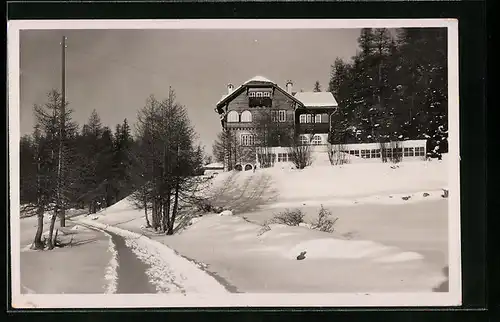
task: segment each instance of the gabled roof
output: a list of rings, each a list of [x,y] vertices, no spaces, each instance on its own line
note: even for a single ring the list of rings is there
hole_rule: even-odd
[[[294,101],[300,104],[301,104],[301,101],[296,98],[285,90],[279,86],[274,82],[262,76],[255,76],[248,80],[242,84],[237,88],[233,90],[230,94],[226,94],[222,96],[222,97],[216,105],[218,107],[220,106],[228,100],[238,95],[243,91],[246,86],[251,85],[251,83],[268,83],[272,85]]]
[[[299,92],[295,94],[295,98],[302,102],[305,107],[335,107],[339,106],[331,92]]]

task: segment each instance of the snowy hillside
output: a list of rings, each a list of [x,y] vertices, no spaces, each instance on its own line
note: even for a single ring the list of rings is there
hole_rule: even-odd
[[[441,196],[442,189],[447,187],[446,161],[402,163],[396,166],[389,164],[355,164],[333,167],[318,166],[299,170],[275,168],[255,171],[222,173],[210,180],[204,193],[211,203],[231,209],[235,216],[219,216],[215,214],[206,214],[192,221],[192,225],[174,236],[165,236],[144,230],[144,212],[133,208],[131,202],[125,199],[98,214],[97,222],[144,234],[170,247],[184,256],[197,262],[230,290],[242,292],[341,292],[430,291],[446,279],[442,272],[447,265],[447,200]],[[334,233],[326,233],[303,227],[272,225],[267,230],[263,225],[277,212],[289,207],[300,207],[306,214],[305,220],[310,223],[317,215],[320,204],[326,205],[339,220]],[[297,261],[296,256],[306,251],[305,260]]]

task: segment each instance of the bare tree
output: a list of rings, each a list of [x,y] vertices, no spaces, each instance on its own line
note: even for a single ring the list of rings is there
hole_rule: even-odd
[[[134,195],[137,202],[142,204],[146,212],[151,203],[152,217],[151,225],[153,229],[162,231],[167,234],[173,234],[176,220],[179,214],[180,202],[186,203],[197,198],[196,194],[200,178],[196,176],[201,172],[203,161],[203,152],[201,148],[194,145],[196,135],[188,117],[186,109],[176,101],[175,92],[170,88],[168,98],[159,102],[153,95],[149,98],[144,108],[139,112],[138,121],[136,125],[138,146],[136,153],[141,177],[139,181],[143,186]]]
[[[264,110],[255,115],[253,133],[255,137],[255,151],[257,154],[259,161],[261,167],[271,167],[274,163],[274,155],[273,151],[275,147],[288,147],[294,142],[294,131],[293,122],[288,121],[285,119],[284,121],[279,119],[278,111],[270,110]]]
[[[35,140],[37,148],[37,200],[38,208],[37,212],[41,217],[45,211],[55,211],[51,218],[47,243],[47,247],[50,249],[54,248],[53,234],[56,218],[59,217],[61,226],[65,226],[65,208],[67,207],[68,193],[68,181],[69,165],[68,140],[67,133],[76,130],[76,125],[71,120],[72,111],[66,108],[67,102],[63,104],[61,94],[53,89],[48,95],[48,101],[43,106],[35,105],[34,109],[36,121]],[[37,235],[35,242],[39,244],[40,241]],[[43,226],[43,217],[39,221]]]
[[[347,153],[346,152],[345,145],[341,143],[339,144],[332,145],[332,148],[329,153],[330,157],[330,161],[332,165],[341,165],[349,163],[349,157]]]
[[[297,169],[303,169],[306,167],[311,165],[312,161],[311,149],[310,142],[306,141],[300,141],[298,135],[292,142],[292,143],[288,148],[288,152],[291,157],[291,160]]]
[[[214,142],[212,148],[212,152],[216,161],[224,163],[227,165],[228,170],[233,170],[235,166],[239,161],[241,157],[244,153],[241,143],[238,139],[234,132],[230,130],[224,130],[217,135],[217,138]]]

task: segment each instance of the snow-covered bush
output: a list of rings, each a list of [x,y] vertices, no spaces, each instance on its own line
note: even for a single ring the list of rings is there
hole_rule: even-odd
[[[321,205],[321,208],[318,214],[318,216],[315,222],[313,222],[311,228],[317,230],[319,230],[325,232],[332,232],[336,229],[334,227],[336,222],[339,218],[333,218],[332,220],[332,213]]]
[[[308,166],[312,165],[312,159],[311,148],[309,144],[295,144],[288,148],[288,153],[291,162],[292,162],[296,169],[303,169]]]
[[[290,226],[299,226],[299,224],[304,222],[304,219],[303,221],[305,214],[299,209],[297,209],[291,210],[288,209],[275,215],[274,216],[270,221],[270,223],[277,224],[284,224]]]
[[[262,235],[266,232],[271,230],[271,229],[268,223],[267,222],[263,224],[262,228],[258,231],[257,236],[261,236]]]
[[[219,216],[232,216],[233,214],[234,213],[230,210],[225,210],[221,212],[220,211]]]

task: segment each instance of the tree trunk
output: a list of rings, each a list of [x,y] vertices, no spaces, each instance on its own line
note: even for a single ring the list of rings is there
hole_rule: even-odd
[[[161,215],[161,205],[158,198],[156,197],[155,196],[153,203],[153,221],[152,225],[155,230],[157,230],[161,225],[160,219]]]
[[[156,223],[157,211],[156,198],[153,198],[152,203],[152,227],[155,231],[157,228]]]
[[[149,228],[151,227],[151,225],[148,218],[147,204],[147,200],[146,197],[143,197],[143,204],[145,213],[146,227]]]
[[[170,210],[171,200],[170,202],[171,194],[169,190],[165,199],[165,202],[163,210],[163,219],[162,217],[163,231],[166,232],[167,232],[170,226]]]
[[[178,202],[180,186],[180,181],[181,180],[177,179],[176,183],[174,199],[174,203],[173,207],[172,214],[168,229],[167,235],[173,235],[176,216],[178,211]]]
[[[66,216],[65,209],[64,209],[66,207],[63,207],[60,211],[60,227],[67,227],[65,226]]]
[[[37,211],[37,229],[33,243],[31,247],[31,249],[35,249],[36,250],[40,249],[44,249],[44,244],[42,240],[43,229],[44,223],[44,207],[39,205]]]
[[[54,247],[55,246],[53,242],[53,233],[57,216],[56,210],[51,218],[49,230],[48,244],[47,247],[51,251]]]

